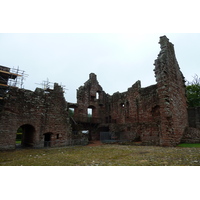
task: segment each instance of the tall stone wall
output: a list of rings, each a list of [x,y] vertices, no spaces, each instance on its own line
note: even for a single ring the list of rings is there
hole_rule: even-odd
[[[160,39],[161,50],[155,62],[155,75],[157,84],[145,88],[141,88],[141,84],[139,80],[130,88],[125,92],[121,93],[117,92],[112,95],[109,95],[104,92],[98,82],[94,73],[90,74],[90,79],[82,86],[77,90],[77,108],[74,114],[78,117],[82,116],[87,118],[87,109],[92,107],[93,113],[93,118],[100,119],[99,123],[99,127],[106,127],[107,131],[118,133],[125,138],[134,140],[139,138],[144,144],[151,144],[165,146],[174,146],[180,143],[182,137],[185,130],[188,125],[187,105],[186,101],[185,84],[184,78],[180,70],[175,54],[174,48],[172,43],[170,43],[167,37],[163,35]],[[97,93],[99,93],[99,99],[95,98]]]
[[[158,98],[156,90],[158,85],[153,85],[146,88],[141,88],[141,84],[139,80],[134,84],[125,92],[121,93],[117,92],[112,95],[106,94],[101,87],[98,82],[95,73],[90,73],[89,80],[85,82],[84,86],[79,87],[77,91],[77,104],[71,104],[71,107],[74,107],[74,118],[76,122],[80,122],[83,126],[87,123],[91,133],[93,132],[92,137],[97,139],[99,138],[98,134],[102,131],[110,131],[114,133],[121,136],[117,139],[141,140],[145,144],[158,144],[159,140],[160,121],[159,118],[160,113],[159,111]],[[92,109],[92,117],[90,122],[89,120],[87,111],[88,107]]]
[[[55,84],[53,90],[45,91],[41,89],[37,88],[34,92],[32,91],[15,88],[11,88],[4,98],[1,102],[2,105],[0,113],[0,149],[15,149],[16,135],[17,131],[20,127],[24,130],[22,141],[22,146],[40,147],[44,147],[44,141],[47,140],[51,142],[51,146],[60,146],[64,145],[69,138],[71,133],[71,127],[68,120],[66,101],[63,95],[63,91],[61,87]]]
[[[185,129],[188,125],[187,105],[186,101],[185,84],[184,78],[180,70],[175,54],[173,44],[169,42],[168,38],[165,36],[160,37],[161,50],[158,57],[155,61],[155,73],[157,84],[157,91],[159,100],[160,112],[161,113],[160,118],[161,122],[160,141],[160,145],[165,146],[174,146],[180,143],[183,134]]]
[[[84,86],[80,86],[78,90],[77,91],[77,107],[75,107],[75,111],[74,115],[75,119],[88,122],[87,121],[89,113],[89,110],[91,110],[91,112],[92,118],[94,122],[102,123],[104,119],[104,118],[106,95],[102,88],[99,84],[97,80],[96,75],[93,73],[92,72],[89,76],[89,80],[85,82]]]
[[[115,93],[111,96],[110,105],[111,109],[110,114],[113,123],[110,127],[111,131],[115,132],[119,132],[124,135],[123,139],[140,140],[145,144],[158,144],[159,132],[159,117],[160,113],[157,111],[158,103],[157,95],[156,90],[156,85],[153,85],[146,88],[141,88],[141,84],[138,80],[131,88],[129,88],[127,92],[121,93]]]

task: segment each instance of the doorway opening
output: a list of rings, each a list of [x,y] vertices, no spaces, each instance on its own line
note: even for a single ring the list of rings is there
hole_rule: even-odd
[[[44,136],[44,147],[50,147],[51,145],[51,139],[52,133],[48,132],[50,133],[45,133]]]
[[[23,132],[21,127],[20,126],[17,130],[16,139],[16,147],[20,147],[21,145],[22,140],[22,136]]]
[[[27,147],[33,147],[34,145],[35,128],[31,125],[29,124],[25,124],[21,126],[17,129],[16,140],[16,146]]]

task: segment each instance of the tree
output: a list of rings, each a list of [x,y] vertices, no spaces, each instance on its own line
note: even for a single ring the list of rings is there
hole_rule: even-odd
[[[200,105],[200,77],[199,79],[198,75],[195,75],[192,82],[187,82],[186,89],[187,98],[188,102],[188,106],[191,107],[199,107]]]

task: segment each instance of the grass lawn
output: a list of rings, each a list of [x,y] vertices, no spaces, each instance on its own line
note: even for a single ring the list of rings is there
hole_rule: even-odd
[[[106,144],[99,146],[77,146],[57,148],[31,149],[18,149],[11,151],[0,151],[0,165],[3,166],[66,166],[187,166],[200,165],[200,148],[168,147],[142,146],[138,146],[110,144]]]
[[[198,147],[196,148],[200,147],[200,143],[191,144],[184,143],[177,145],[180,147]]]

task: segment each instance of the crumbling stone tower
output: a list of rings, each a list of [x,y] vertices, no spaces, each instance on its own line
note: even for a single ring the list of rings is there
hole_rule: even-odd
[[[187,106],[185,88],[185,83],[184,78],[181,72],[176,58],[173,44],[169,42],[169,40],[165,35],[160,38],[160,44],[161,50],[158,57],[155,61],[155,73],[157,84],[157,92],[159,100],[160,125],[160,132],[159,136],[160,140],[160,146],[174,146],[180,143],[183,134],[185,129],[188,125]]]

